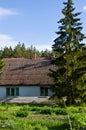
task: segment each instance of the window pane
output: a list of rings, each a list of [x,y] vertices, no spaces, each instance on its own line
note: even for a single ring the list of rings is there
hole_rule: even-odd
[[[19,96],[19,88],[16,88],[16,96]]]
[[[45,96],[48,96],[48,88],[45,88]]]
[[[10,88],[6,88],[6,96],[10,96]]]
[[[16,88],[16,96],[19,96],[19,88]]]
[[[48,96],[48,88],[44,87],[40,87],[40,96]]]
[[[45,96],[45,92],[43,87],[40,87],[40,96]]]
[[[11,88],[11,96],[14,96],[14,88]]]

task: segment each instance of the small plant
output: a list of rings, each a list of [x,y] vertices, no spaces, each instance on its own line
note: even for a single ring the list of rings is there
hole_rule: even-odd
[[[33,127],[30,123],[28,126],[28,130],[33,130]]]
[[[75,128],[78,130],[86,130],[86,114],[84,112],[83,114],[79,113],[77,114],[71,115],[71,118],[74,129]]]
[[[67,110],[64,108],[59,108],[55,109],[55,114],[58,115],[58,114],[62,115],[66,115],[67,114]]]
[[[42,111],[39,113],[44,114],[50,114],[50,116],[53,112],[53,109],[52,108],[48,108],[46,107],[40,110]]]
[[[6,103],[5,108],[5,109],[7,112],[9,108],[9,104]]]
[[[42,108],[38,107],[34,107],[30,110],[33,111],[35,111],[40,112]]]
[[[16,113],[16,117],[27,117],[28,115],[28,111],[20,109],[20,111],[19,109]]]
[[[42,124],[37,124],[34,126],[34,130],[47,130],[49,129],[45,126],[40,125]]]

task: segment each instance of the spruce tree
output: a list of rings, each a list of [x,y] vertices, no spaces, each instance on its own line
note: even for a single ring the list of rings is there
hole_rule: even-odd
[[[78,17],[81,13],[82,12],[75,13],[74,2],[73,4],[72,0],[68,0],[68,1],[63,3],[64,5],[64,9],[62,9],[62,13],[64,16],[63,18],[58,21],[58,23],[61,25],[58,27],[58,31],[56,32],[57,36],[57,37],[54,41],[54,43],[52,47],[54,52],[55,52],[56,56],[52,63],[55,67],[55,69],[54,70],[50,70],[50,76],[52,77],[54,81],[54,86],[53,84],[52,90],[54,94],[53,96],[56,96],[61,99],[62,98],[66,97],[66,102],[69,104],[73,104],[75,103],[77,99],[81,101],[85,101],[86,99],[86,53],[83,53],[83,49],[82,49],[84,45],[82,42],[85,37],[83,33],[81,32],[83,28],[79,18]]]

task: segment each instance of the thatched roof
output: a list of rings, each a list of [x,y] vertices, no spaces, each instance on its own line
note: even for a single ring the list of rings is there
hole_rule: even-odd
[[[3,74],[0,79],[0,86],[5,85],[23,85],[21,86],[26,85],[52,85],[53,83],[52,79],[48,76],[49,69],[53,67],[51,64],[51,60],[49,59],[42,58],[36,59],[32,59],[16,58],[5,58],[7,59],[3,59],[6,65],[5,66]]]

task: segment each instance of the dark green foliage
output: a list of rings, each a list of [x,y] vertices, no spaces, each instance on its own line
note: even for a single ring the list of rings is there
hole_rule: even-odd
[[[86,130],[86,116],[83,112],[82,114],[80,113],[76,114],[71,115],[71,121],[74,129],[77,130]]]
[[[86,104],[84,104],[81,106],[72,106],[64,108],[59,107],[58,105],[54,105],[52,108],[51,105],[35,104],[14,104],[10,103],[12,104],[0,104],[0,129],[3,130],[71,130],[86,130]],[[21,116],[19,115],[18,117],[14,115],[20,110],[24,111],[28,110],[30,113],[28,117]],[[53,112],[50,114],[40,113],[41,109],[42,110],[44,110],[48,112],[48,110]],[[35,112],[31,111],[34,109],[32,108],[35,108]],[[36,107],[40,109],[40,110],[36,109]],[[69,124],[69,119],[70,117],[70,123]],[[57,115],[55,114],[57,111]],[[70,124],[71,123],[71,126],[70,128]],[[6,109],[7,108],[9,109]]]
[[[38,58],[40,55],[38,50],[36,50],[36,48],[32,46],[30,48],[26,48],[24,44],[23,42],[23,44],[19,43],[14,49],[13,55],[14,53],[13,57],[16,58],[33,58],[33,56],[35,53]]]
[[[21,46],[20,42],[14,49],[14,57],[17,58],[21,58],[25,56],[25,47],[23,43]]]
[[[21,109],[16,112],[16,117],[27,117],[28,115],[28,111],[23,109]]]
[[[51,58],[50,57],[52,56],[52,52],[46,49],[45,51],[41,51],[41,57]]]
[[[54,43],[52,47],[55,54],[57,54],[55,59],[52,62],[52,63],[55,67],[55,69],[54,70],[50,70],[50,75],[53,79],[54,81],[54,85],[52,88],[53,93],[54,91],[54,96],[56,96],[61,99],[62,98],[66,97],[66,103],[68,104],[72,104],[76,103],[77,100],[84,101],[86,101],[86,59],[86,48],[82,42],[85,37],[83,33],[81,32],[82,30],[82,23],[80,23],[80,18],[77,17],[82,13],[74,13],[75,9],[73,6],[74,5],[72,1],[73,0],[69,0],[66,2],[64,2],[64,9],[62,10],[62,14],[65,16],[57,22],[60,24],[60,25],[57,32],[56,31],[57,37],[54,41]]]
[[[33,107],[32,106],[31,111],[36,111],[40,112],[41,111],[41,107]]]
[[[40,113],[43,114],[50,114],[50,116],[53,112],[53,109],[51,108],[44,108],[42,109],[41,109]]]
[[[35,111],[41,114],[46,114],[53,115],[51,114],[62,115],[66,115],[67,114],[67,110],[63,108],[57,107],[53,108],[51,107],[41,107],[43,108],[39,107],[34,107],[30,110],[33,111]]]
[[[2,56],[1,54],[2,58],[10,58],[8,57],[12,58],[13,56],[13,51],[11,47],[11,45],[9,48],[7,47],[6,46],[2,52]]]
[[[34,130],[47,130],[49,129],[45,126],[40,125],[42,124],[36,124],[33,129]]]
[[[42,57],[51,58],[52,54],[52,51],[50,51],[46,49],[45,51],[41,51],[41,52],[31,45],[31,46],[26,48],[24,43],[21,44],[20,41],[15,47],[13,50],[11,46],[10,47],[6,47],[2,49],[4,50],[0,50],[0,58],[35,58]]]
[[[56,109],[55,110],[55,114],[58,115],[67,115],[67,110],[64,108],[58,108]]]

